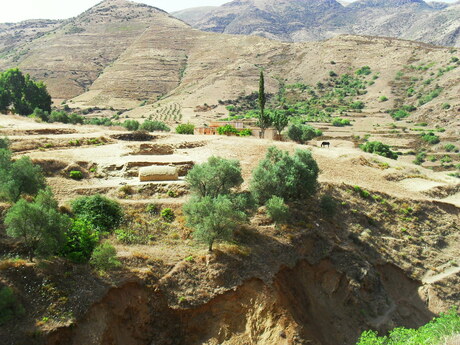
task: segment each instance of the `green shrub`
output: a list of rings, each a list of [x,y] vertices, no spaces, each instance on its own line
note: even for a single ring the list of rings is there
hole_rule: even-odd
[[[201,197],[195,196],[183,206],[184,213],[187,221],[187,225],[194,229],[193,236],[196,240],[207,244],[210,252],[212,252],[214,241],[228,241],[232,239],[234,231],[238,226],[242,222],[247,218],[244,212],[240,211],[238,206],[234,202],[229,195],[218,195],[215,199],[209,196]]]
[[[76,199],[71,202],[72,211],[77,217],[88,220],[94,230],[102,232],[106,231],[110,231],[114,229],[119,225],[123,218],[123,211],[120,205],[116,202],[98,194],[93,196],[87,196]]]
[[[83,173],[80,171],[70,171],[69,176],[70,178],[75,180],[79,180],[83,179]]]
[[[330,195],[326,194],[321,197],[320,203],[320,207],[323,213],[330,217],[334,216],[337,210],[337,203],[335,199]]]
[[[250,189],[256,201],[263,204],[275,195],[287,201],[303,199],[311,195],[316,191],[319,169],[309,150],[296,150],[293,156],[290,156],[288,152],[279,150],[275,147],[270,147],[265,157],[253,172],[250,184]]]
[[[364,109],[365,106],[364,102],[360,101],[356,101],[350,104],[350,106],[351,108],[356,110],[360,110]]]
[[[25,312],[23,306],[19,302],[14,294],[13,290],[9,286],[4,286],[0,288],[0,326],[6,323],[15,317],[22,316]]]
[[[398,121],[409,116],[410,115],[407,111],[400,109],[396,111],[391,113],[392,118]]]
[[[447,103],[443,103],[441,107],[443,110],[446,110],[451,108],[451,105]]]
[[[117,268],[121,266],[121,262],[117,258],[116,254],[116,249],[108,242],[104,242],[95,248],[91,256],[90,260],[90,264],[99,270],[105,271],[109,271]]]
[[[365,198],[365,199],[370,197],[370,193],[366,190],[365,190],[358,186],[354,186],[353,189],[354,191],[360,195],[360,197]]]
[[[203,197],[206,196],[216,197],[220,194],[229,194],[231,189],[240,186],[243,181],[240,164],[237,160],[230,160],[214,156],[209,158],[207,162],[195,166],[187,173],[186,180],[190,186],[191,191]]]
[[[171,130],[170,129],[165,123],[160,121],[155,121],[147,120],[141,125],[140,125],[139,129],[145,131],[151,132],[156,131],[163,131],[168,132]]]
[[[421,106],[429,102],[440,95],[440,94],[443,90],[444,89],[438,86],[436,88],[427,95],[423,96],[419,99],[418,105]]]
[[[266,204],[266,207],[268,215],[272,218],[272,220],[278,223],[287,221],[287,220],[289,216],[289,209],[287,205],[285,204],[284,199],[276,196],[274,196],[268,200]]]
[[[72,225],[67,231],[65,235],[66,237],[66,243],[62,251],[62,255],[72,261],[78,263],[83,263],[88,262],[93,252],[99,241],[99,236],[93,229],[91,223],[85,219],[77,218],[73,220]]]
[[[441,313],[440,318],[435,318],[427,324],[417,329],[407,329],[403,327],[393,329],[388,336],[378,336],[377,332],[373,331],[367,331],[363,332],[357,344],[358,345],[435,345],[444,344],[445,339],[451,336],[458,335],[460,332],[460,317],[457,313],[456,309],[452,308],[448,313]]]
[[[456,151],[454,152],[458,151],[457,147],[455,145],[451,144],[446,144],[444,147],[447,152],[452,152]]]
[[[11,158],[11,151],[4,149],[0,149],[0,200],[4,200],[14,202],[18,200],[22,194],[35,195],[46,186],[45,179],[41,169],[38,165],[33,164],[29,157],[23,157],[13,162]]]
[[[426,154],[426,153],[422,151],[422,152],[417,153],[416,156],[415,160],[412,162],[415,164],[420,165],[425,162]]]
[[[398,154],[395,152],[391,150],[390,146],[377,141],[372,141],[374,142],[368,142],[360,146],[361,149],[366,152],[371,153],[377,154],[381,156],[396,160],[397,158],[398,160]]]
[[[247,136],[251,136],[252,135],[252,131],[249,129],[242,129],[244,130],[240,130],[238,133],[238,136],[243,137]]]
[[[127,130],[132,131],[137,131],[139,128],[140,127],[140,123],[138,121],[134,120],[127,120],[123,122],[122,126],[126,128]]]
[[[160,214],[162,219],[166,222],[171,223],[175,220],[175,216],[174,211],[170,208],[166,208],[162,210]]]
[[[189,135],[193,135],[195,126],[192,124],[188,123],[186,124],[181,124],[176,127],[176,133],[181,134]]]
[[[436,135],[432,132],[428,132],[430,133],[423,134],[421,138],[422,138],[422,140],[430,144],[435,145],[433,144],[437,144],[441,141],[440,140],[439,136]]]
[[[342,127],[351,125],[350,120],[346,119],[339,118],[335,118],[332,122],[332,125],[338,127]]]
[[[379,99],[380,102],[384,102],[388,101],[388,97],[385,96],[381,96]]]
[[[289,127],[288,132],[288,137],[292,140],[301,143],[303,143],[312,139],[316,137],[322,136],[322,132],[320,130],[316,129],[312,126],[299,124],[299,125],[294,124]]]
[[[58,210],[58,205],[50,189],[49,188],[40,191],[33,202],[29,202],[23,199],[19,200],[7,212],[4,223],[7,227],[7,235],[16,238],[22,238],[30,259],[31,261],[37,253],[45,255],[58,253],[62,248],[65,242],[65,232],[70,226],[70,219],[65,215],[60,214]]]
[[[356,74],[359,75],[368,75],[372,73],[371,68],[368,66],[364,66],[362,67],[356,71]]]
[[[238,130],[234,127],[228,124],[217,128],[217,131],[219,135],[234,135],[238,134]]]

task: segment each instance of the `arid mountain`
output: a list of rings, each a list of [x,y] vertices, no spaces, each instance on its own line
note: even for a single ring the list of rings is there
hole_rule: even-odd
[[[206,15],[217,8],[217,6],[204,6],[202,7],[198,7],[190,8],[183,10],[182,10],[170,13],[175,17],[182,20],[187,23],[193,26],[194,25],[205,18]]]
[[[334,0],[323,0],[319,1],[305,0],[300,1],[294,0],[275,1],[271,0],[236,0],[225,4],[211,11],[206,10],[201,15],[194,10],[193,20],[178,12],[177,17],[202,30],[216,32],[234,34],[250,34],[288,41],[300,41],[323,40],[343,33],[402,38],[443,45],[459,45],[460,11],[458,4],[451,5],[440,3],[428,4],[422,0],[361,0],[345,5]],[[431,24],[442,22],[442,30]],[[423,33],[418,32],[423,28]]]
[[[342,75],[366,65],[381,76],[362,98],[368,104],[370,109],[382,109],[377,99],[382,95],[391,95],[396,74],[406,66],[431,64],[434,73],[440,68],[448,68],[451,60],[455,55],[450,49],[396,39],[345,35],[322,42],[286,43],[255,36],[225,35],[195,30],[183,22],[158,9],[121,0],[107,0],[75,18],[62,23],[59,27],[36,39],[22,42],[0,59],[0,69],[17,66],[34,77],[45,81],[54,99],[59,101],[66,99],[71,107],[112,107],[118,109],[133,109],[128,116],[142,118],[154,114],[158,106],[174,108],[186,120],[198,122],[206,119],[196,117],[195,107],[204,103],[217,105],[219,100],[233,99],[257,91],[259,69],[265,69],[267,77],[267,91],[276,94],[281,84],[304,83],[314,85],[329,77],[330,70]],[[440,76],[435,82],[445,89],[438,98],[420,109],[420,114],[427,114],[440,107],[441,102],[449,102],[456,110],[460,88],[458,68]],[[305,3],[313,10],[316,6],[334,9],[341,5],[331,1],[324,1],[322,6]],[[216,111],[207,113],[208,119],[227,112],[224,107],[219,107]],[[282,6],[274,2],[272,6]]]

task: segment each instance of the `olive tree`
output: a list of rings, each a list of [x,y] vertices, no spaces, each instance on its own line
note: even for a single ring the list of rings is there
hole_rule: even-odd
[[[48,188],[40,191],[33,202],[29,202],[23,199],[20,200],[10,208],[6,215],[5,219],[6,231],[8,236],[22,239],[26,247],[31,262],[36,254],[56,254],[62,247],[65,243],[65,232],[71,225],[70,218],[62,214],[58,211],[58,205],[50,189]]]
[[[224,194],[229,194],[231,189],[240,186],[243,181],[240,164],[237,160],[230,160],[214,156],[209,158],[207,162],[196,166],[187,174],[186,179],[192,192],[202,197],[210,196],[210,197],[215,198],[219,195]]]
[[[231,240],[234,232],[238,225],[246,219],[246,214],[237,207],[228,195],[219,195],[214,198],[210,196],[198,197],[197,195],[184,205],[183,210],[186,216],[187,225],[194,229],[193,237],[197,240],[206,243],[210,252],[213,250],[213,244],[217,241],[226,241]]]
[[[259,203],[263,204],[274,196],[278,196],[286,201],[298,200],[313,194],[316,190],[319,171],[318,165],[308,150],[296,150],[292,157],[287,151],[282,151],[274,147],[270,147],[265,157],[253,172],[250,184],[250,189],[254,197]]]

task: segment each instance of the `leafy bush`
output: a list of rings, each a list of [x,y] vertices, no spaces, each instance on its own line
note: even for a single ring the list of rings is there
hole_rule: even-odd
[[[174,211],[170,208],[166,208],[162,210],[160,214],[163,220],[170,223],[174,221],[175,217]]]
[[[207,244],[210,252],[212,250],[214,242],[219,240],[224,241],[232,240],[233,233],[240,223],[246,219],[246,215],[236,207],[229,195],[219,195],[215,198],[209,196],[201,197],[195,196],[183,206],[184,214],[186,215],[187,225],[194,229],[193,236],[196,240]]]
[[[284,222],[288,219],[289,215],[289,209],[287,205],[285,204],[284,199],[276,196],[274,196],[268,200],[266,204],[266,207],[268,215],[276,222]]]
[[[363,332],[357,344],[358,345],[433,345],[440,345],[447,337],[459,334],[460,332],[460,317],[457,313],[456,309],[452,308],[448,313],[441,313],[440,317],[434,319],[427,324],[417,329],[396,328],[390,332],[388,336],[378,336],[377,332],[373,331],[367,331]]]
[[[45,179],[41,169],[38,165],[33,164],[29,157],[23,157],[13,162],[11,158],[11,151],[4,149],[0,149],[0,199],[13,202],[17,201],[22,194],[35,195],[46,186]]]
[[[365,190],[358,186],[354,186],[353,189],[354,191],[360,195],[360,197],[365,198],[365,199],[370,197],[370,193],[366,190]]]
[[[150,132],[157,131],[163,131],[168,132],[171,130],[170,129],[165,123],[160,121],[155,121],[147,120],[139,126],[141,127],[138,129]]]
[[[439,136],[436,135],[432,132],[428,132],[430,133],[422,134],[422,140],[430,144],[437,144],[441,141],[440,140]]]
[[[247,136],[251,136],[252,135],[252,131],[249,129],[244,129],[238,132],[238,136],[243,137]]]
[[[69,176],[70,178],[75,180],[79,180],[83,179],[83,173],[80,171],[70,171]]]
[[[372,73],[371,68],[368,66],[364,66],[362,67],[356,71],[356,74],[359,75],[368,75]]]
[[[385,96],[381,96],[379,99],[380,102],[384,102],[388,101],[388,97]]]
[[[429,102],[440,95],[440,94],[443,90],[444,89],[438,86],[436,88],[427,95],[423,96],[419,99],[418,105],[421,106]]]
[[[419,165],[420,165],[425,162],[426,154],[427,153],[423,151],[418,153],[417,152],[415,160],[413,162],[414,164]]]
[[[238,130],[234,127],[229,124],[222,126],[217,128],[217,131],[219,135],[234,135],[238,134]]]
[[[277,196],[287,201],[305,198],[312,194],[316,191],[319,169],[309,150],[296,150],[293,156],[290,156],[288,152],[279,150],[275,147],[270,147],[265,157],[253,172],[250,184],[250,189],[256,201],[263,204],[273,196]]]
[[[385,157],[396,160],[397,158],[398,160],[398,154],[395,152],[391,150],[390,146],[377,141],[373,141],[375,142],[368,142],[362,145],[360,145],[360,148],[364,151],[370,153],[374,153],[379,155]]]
[[[77,263],[83,263],[88,262],[93,252],[99,241],[99,235],[93,230],[92,225],[88,220],[77,218],[73,220],[72,225],[65,235],[66,237],[66,243],[62,251],[62,255],[66,257],[70,260]]]
[[[176,133],[181,134],[191,135],[194,134],[194,130],[195,126],[192,124],[189,123],[185,124],[181,124],[176,127]]]
[[[356,101],[350,104],[350,106],[351,108],[356,110],[360,110],[364,109],[365,106],[364,102],[360,101]]]
[[[127,120],[123,122],[122,126],[126,128],[127,130],[132,131],[137,131],[139,128],[140,127],[140,123],[138,121],[134,120]]]
[[[444,147],[447,152],[451,152],[458,151],[457,147],[455,145],[451,144],[446,144]]]
[[[87,220],[92,226],[94,230],[102,232],[107,231],[111,231],[119,225],[123,218],[123,211],[120,205],[116,202],[98,194],[97,195],[78,198],[71,202],[72,212],[79,218]]]
[[[65,242],[65,232],[70,226],[70,219],[65,215],[60,214],[58,210],[58,205],[49,187],[48,189],[39,191],[37,196],[33,202],[28,202],[23,199],[20,200],[8,210],[4,221],[7,228],[7,234],[12,237],[19,238],[23,240],[28,252],[29,257],[31,261],[36,254],[55,254],[61,249]]]
[[[91,256],[90,260],[90,264],[99,270],[106,271],[112,270],[117,268],[121,266],[121,262],[117,259],[116,254],[116,249],[108,242],[104,242],[95,248]]]
[[[323,213],[331,217],[335,215],[337,208],[337,203],[334,198],[330,195],[326,194],[321,197],[320,203],[320,207]]]
[[[11,320],[14,317],[23,315],[25,312],[23,307],[18,301],[12,289],[8,286],[4,286],[0,288],[0,326]]]
[[[391,116],[397,121],[398,121],[409,116],[410,115],[407,111],[400,109],[396,111],[391,113]]]
[[[448,103],[443,103],[441,107],[443,110],[446,110],[451,108],[451,105]]]
[[[240,186],[243,181],[240,164],[237,160],[229,160],[219,157],[213,157],[208,158],[208,162],[199,165],[195,165],[193,169],[190,170],[186,177],[186,181],[189,183],[191,191],[203,197],[210,196],[214,198],[221,194],[228,194],[232,188]]]
[[[5,150],[9,150],[10,144],[10,140],[6,137],[2,138],[0,138],[0,151],[1,149]]]
[[[316,137],[318,137],[322,135],[321,131],[311,126],[307,125],[298,125],[294,124],[289,127],[288,132],[288,137],[292,140],[301,143],[303,143],[312,139]]]
[[[350,120],[346,119],[339,118],[335,118],[332,122],[332,125],[338,127],[342,127],[351,125]]]

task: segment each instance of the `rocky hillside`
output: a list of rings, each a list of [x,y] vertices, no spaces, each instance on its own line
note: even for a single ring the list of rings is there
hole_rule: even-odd
[[[207,9],[203,10],[198,9],[174,13],[175,16],[202,30],[216,32],[235,34],[250,34],[288,41],[302,41],[321,40],[345,33],[378,36],[387,36],[421,41],[434,44],[460,46],[460,32],[459,27],[460,7],[458,3],[450,5],[442,3],[427,3],[422,0],[361,0],[348,4],[334,0],[323,0],[319,1],[307,0],[298,1],[292,0],[277,1],[273,0],[235,0],[212,10]]]

